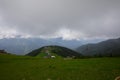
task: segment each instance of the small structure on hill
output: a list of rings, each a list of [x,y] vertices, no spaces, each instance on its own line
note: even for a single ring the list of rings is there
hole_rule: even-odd
[[[51,56],[51,58],[57,58],[55,56]]]
[[[0,54],[9,54],[4,50],[0,50]]]
[[[54,58],[56,57],[52,55],[49,50],[50,50],[49,47],[46,47],[45,49],[45,53],[48,55],[43,57],[45,58]]]

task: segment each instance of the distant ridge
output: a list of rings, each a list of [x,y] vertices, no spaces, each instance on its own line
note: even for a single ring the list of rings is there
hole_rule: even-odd
[[[83,56],[82,55],[70,49],[64,47],[53,45],[49,46],[45,46],[38,49],[34,50],[26,55],[31,56],[39,56],[41,54],[46,54],[48,52],[53,55],[57,55],[63,57],[74,57],[72,56],[77,57]]]
[[[89,44],[81,46],[76,49],[76,51],[81,53],[86,56],[120,56],[120,38],[116,39],[111,39],[104,41],[101,42],[96,44]]]

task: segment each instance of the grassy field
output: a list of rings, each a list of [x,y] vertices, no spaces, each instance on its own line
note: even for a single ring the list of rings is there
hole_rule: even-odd
[[[61,59],[63,58],[55,59],[45,59],[37,57],[18,56],[4,55],[0,55],[0,80],[113,80],[116,78],[114,77],[120,76],[120,58],[97,58],[79,59]]]

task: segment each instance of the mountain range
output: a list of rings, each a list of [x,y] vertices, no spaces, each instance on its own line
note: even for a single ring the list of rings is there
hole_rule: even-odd
[[[90,42],[95,43],[101,41],[100,39],[90,40],[64,40],[61,38],[48,39],[34,38],[2,38],[4,39],[0,39],[0,50],[4,50],[10,53],[16,54],[19,55],[24,55],[32,51],[33,50],[37,49],[44,46],[53,45],[57,45],[69,48],[73,50],[74,50],[78,47],[82,45],[88,43],[92,43]]]
[[[61,38],[49,39],[33,38],[10,38],[6,39],[8,38],[2,38],[4,39],[0,39],[0,50],[4,50],[8,52],[9,53],[20,55],[24,55],[31,52],[31,51],[35,50],[44,46],[55,45],[61,46],[77,51],[79,53],[80,53],[85,56],[120,56],[120,38],[114,39],[103,40],[105,41],[101,40],[103,39],[99,40],[100,39],[90,40],[64,40]]]
[[[85,56],[120,56],[120,38],[116,39],[111,39],[107,40],[94,44],[89,44],[83,45],[77,48],[76,51],[81,53]]]

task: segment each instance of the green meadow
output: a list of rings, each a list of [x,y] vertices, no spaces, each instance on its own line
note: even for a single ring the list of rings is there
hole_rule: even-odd
[[[0,55],[0,80],[113,80],[116,78],[114,77],[120,76],[120,57],[106,58],[108,57],[100,58],[95,58],[77,59],[67,59],[60,58],[50,59],[46,59],[38,57],[19,56],[12,55]]]

